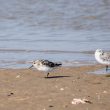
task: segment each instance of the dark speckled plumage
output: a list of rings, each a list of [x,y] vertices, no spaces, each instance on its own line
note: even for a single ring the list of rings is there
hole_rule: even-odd
[[[46,60],[41,60],[41,62],[42,64],[47,66],[50,67],[57,67],[63,65],[60,63],[56,63]]]

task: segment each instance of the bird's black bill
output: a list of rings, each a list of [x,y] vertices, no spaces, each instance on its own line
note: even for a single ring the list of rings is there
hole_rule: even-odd
[[[28,68],[30,69],[34,66],[33,65]]]

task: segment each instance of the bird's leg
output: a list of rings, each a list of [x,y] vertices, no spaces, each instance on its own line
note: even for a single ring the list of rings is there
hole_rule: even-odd
[[[106,65],[106,73],[108,69],[108,65]]]
[[[49,74],[50,73],[47,73],[47,79]]]

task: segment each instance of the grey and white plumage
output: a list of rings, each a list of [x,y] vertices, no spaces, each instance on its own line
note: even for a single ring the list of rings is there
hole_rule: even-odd
[[[101,64],[106,65],[106,72],[108,69],[109,64],[110,66],[110,52],[105,52],[100,49],[97,49],[95,52],[95,57],[97,61]]]
[[[30,68],[35,67],[37,70],[46,72],[47,74],[47,78],[49,74],[49,72],[50,72],[54,69],[61,66],[62,64],[61,63],[53,62],[52,62],[48,60],[36,60],[36,62],[35,60]]]

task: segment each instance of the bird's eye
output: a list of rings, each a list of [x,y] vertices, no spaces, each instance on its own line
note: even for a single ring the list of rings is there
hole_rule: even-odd
[[[99,50],[100,53],[102,53],[102,50]]]

